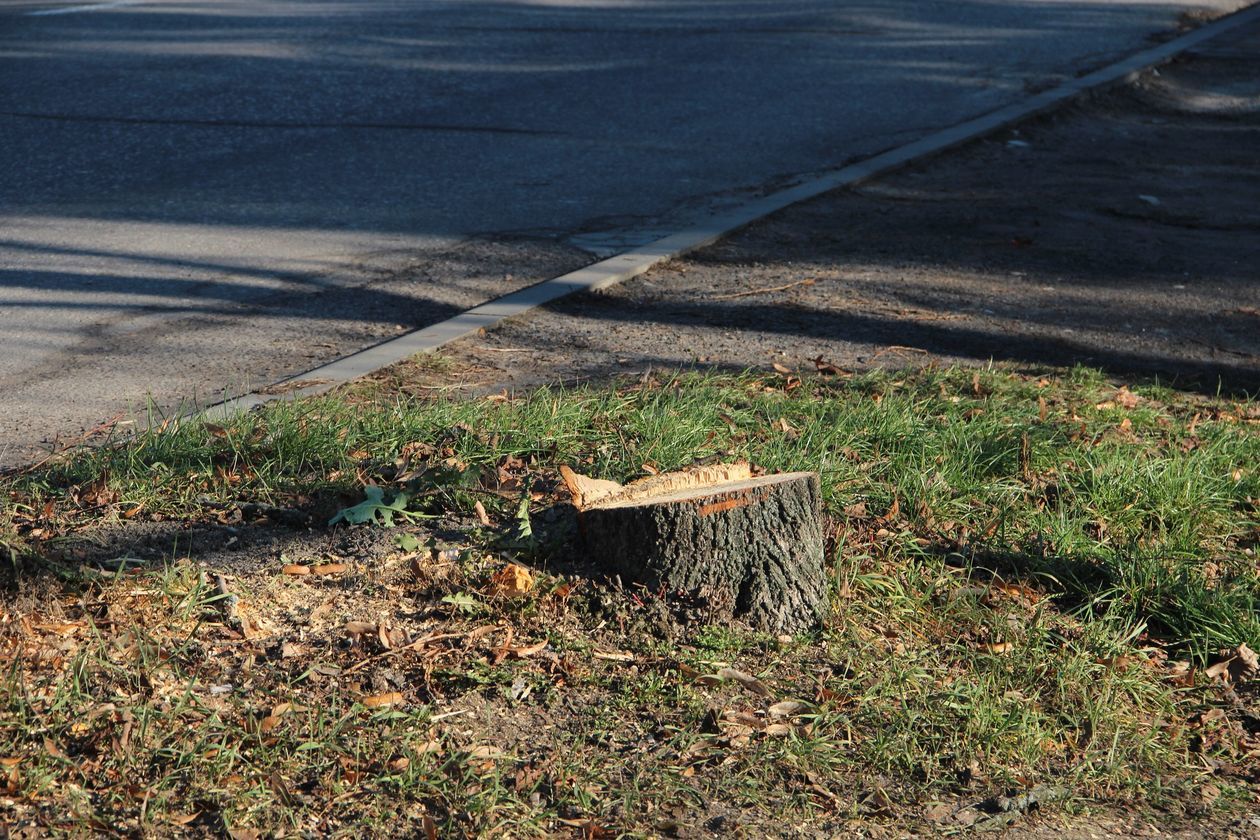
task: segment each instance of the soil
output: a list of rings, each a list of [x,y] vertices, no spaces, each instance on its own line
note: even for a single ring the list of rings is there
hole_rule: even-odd
[[[847,369],[997,361],[1027,368],[1081,364],[1191,390],[1260,390],[1260,110],[1260,27],[1253,27],[1122,85],[900,173],[799,204],[718,243],[604,292],[565,300],[440,351],[454,366],[403,365],[382,376],[409,388],[487,391],[664,367],[764,368],[773,364],[813,370],[816,358]]]

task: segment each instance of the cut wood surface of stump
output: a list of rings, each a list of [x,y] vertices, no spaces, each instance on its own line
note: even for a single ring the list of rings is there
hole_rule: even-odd
[[[682,594],[705,602],[717,617],[739,617],[754,627],[776,633],[804,631],[817,625],[826,601],[827,578],[824,569],[819,480],[814,472],[799,472],[753,477],[745,463],[702,467],[656,476],[624,486],[579,475],[566,468],[561,470],[578,510],[580,533],[590,557],[613,573],[667,595]]]

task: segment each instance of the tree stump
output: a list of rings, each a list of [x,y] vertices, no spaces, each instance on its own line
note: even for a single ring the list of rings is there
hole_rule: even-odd
[[[803,631],[816,627],[824,609],[827,591],[818,476],[810,471],[752,477],[746,464],[703,467],[654,477],[625,486],[583,477],[565,468],[561,470],[578,510],[579,533],[591,558],[618,575],[666,594],[682,594],[705,601],[720,617],[739,617],[757,628],[776,633]]]

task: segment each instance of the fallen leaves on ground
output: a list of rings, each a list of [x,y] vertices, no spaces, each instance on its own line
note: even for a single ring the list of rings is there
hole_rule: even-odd
[[[1228,683],[1240,683],[1256,679],[1260,674],[1260,657],[1245,644],[1239,644],[1237,647],[1219,652],[1217,657],[1218,661],[1206,668],[1204,672],[1209,678],[1221,680]]]
[[[697,683],[708,685],[716,685],[726,681],[732,681],[737,683],[753,694],[767,698],[772,696],[770,689],[760,680],[751,675],[733,668],[726,667],[720,669],[714,674],[701,676],[696,679]]]
[[[529,570],[515,563],[509,563],[492,575],[490,579],[489,592],[490,596],[519,597],[529,593],[534,587],[534,577]]]
[[[404,702],[404,697],[401,692],[393,691],[365,696],[360,702],[368,708],[378,708],[399,705]]]

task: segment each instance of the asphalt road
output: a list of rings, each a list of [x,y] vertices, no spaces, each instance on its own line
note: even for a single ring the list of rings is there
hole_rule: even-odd
[[[1161,3],[1136,0],[868,0],[543,0],[431,2],[424,0],[117,0],[96,4],[0,1],[0,464],[30,457],[43,443],[152,404],[163,411],[274,381],[624,245],[634,244],[796,175],[822,170],[959,122],[1145,46],[1150,36],[1174,30],[1183,11],[1222,13],[1246,5],[1240,0]]]

